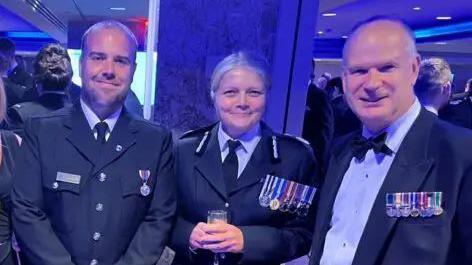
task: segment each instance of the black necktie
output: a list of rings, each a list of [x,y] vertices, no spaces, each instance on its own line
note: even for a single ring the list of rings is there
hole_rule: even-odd
[[[106,142],[106,140],[105,136],[108,129],[108,127],[107,123],[102,121],[102,122],[97,123],[95,126],[95,128],[97,132],[97,137],[96,139],[99,144],[102,145]]]
[[[236,185],[236,183],[238,175],[238,158],[236,153],[236,149],[242,144],[238,141],[230,140],[229,139],[227,143],[228,145],[229,151],[223,163],[222,167],[224,180],[225,180],[226,189],[228,193],[233,190]]]
[[[359,160],[363,160],[368,150],[372,149],[376,154],[381,153],[385,153],[383,154],[390,155],[394,153],[385,143],[387,134],[386,132],[374,137],[368,139],[362,136],[358,138],[353,140],[352,145],[354,157],[355,157]]]

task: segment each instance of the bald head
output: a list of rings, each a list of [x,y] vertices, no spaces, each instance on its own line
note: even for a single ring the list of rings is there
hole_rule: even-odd
[[[390,42],[394,42],[399,45],[402,45],[406,52],[413,57],[418,56],[413,32],[405,23],[397,19],[386,17],[376,17],[362,22],[355,26],[345,44],[343,51],[343,59],[344,65],[352,43],[365,42],[373,44],[385,41]]]

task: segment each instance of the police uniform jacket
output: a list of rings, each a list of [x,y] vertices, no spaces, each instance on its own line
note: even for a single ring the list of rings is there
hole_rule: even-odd
[[[292,137],[275,133],[263,123],[261,127],[262,136],[247,165],[239,177],[236,186],[231,190],[226,189],[222,173],[222,163],[220,149],[218,141],[218,126],[201,129],[184,135],[176,144],[175,152],[176,160],[175,170],[178,183],[178,216],[172,236],[172,245],[177,252],[178,264],[213,264],[213,253],[202,249],[196,250],[195,254],[189,251],[189,240],[191,232],[198,222],[207,222],[207,211],[222,209],[227,210],[229,222],[242,230],[244,241],[243,254],[226,254],[225,259],[220,259],[220,264],[279,264],[307,253],[311,239],[312,227],[310,220],[314,211],[310,211],[309,217],[301,217],[287,212],[275,211],[259,205],[258,197],[263,186],[263,179],[269,174],[307,185],[314,186],[317,180],[315,174],[316,167],[314,157],[309,146]]]
[[[7,114],[8,129],[13,131],[17,134],[23,137],[23,126],[25,121],[29,118],[35,116],[41,116],[59,109],[64,107],[68,102],[67,95],[63,94],[53,93],[44,93],[39,97],[37,101],[19,103],[12,106],[8,109]]]
[[[438,119],[439,118],[423,108],[403,140],[381,187],[372,208],[352,262],[353,265],[387,265],[410,264],[447,265],[472,264],[472,210],[472,157],[470,153],[472,149],[472,133],[468,130],[454,126]],[[325,181],[319,200],[310,264],[315,265],[320,263],[326,235],[330,227],[333,205],[344,175],[353,157],[353,150],[349,147],[356,132],[337,140],[334,146]],[[389,217],[386,212],[386,193],[400,193],[402,192],[442,192],[442,214],[429,217]]]
[[[21,249],[29,264],[155,264],[167,242],[175,209],[175,195],[172,174],[173,159],[171,150],[172,142],[170,133],[161,127],[131,116],[123,109],[119,118],[105,145],[101,149],[96,141],[83,113],[79,102],[73,106],[64,108],[44,116],[30,118],[25,125],[25,135],[20,152],[19,166],[14,178],[14,186],[12,194],[14,227]],[[148,173],[149,177],[147,184],[152,192],[145,197],[140,190],[143,184],[142,175]]]

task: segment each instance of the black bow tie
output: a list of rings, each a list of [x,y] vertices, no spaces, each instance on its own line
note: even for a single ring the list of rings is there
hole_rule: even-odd
[[[368,139],[362,136],[357,138],[353,140],[352,145],[353,152],[354,156],[359,160],[363,160],[368,150],[372,149],[376,154],[381,153],[385,153],[383,154],[390,155],[394,153],[385,143],[387,132],[381,134],[376,137],[372,137]]]

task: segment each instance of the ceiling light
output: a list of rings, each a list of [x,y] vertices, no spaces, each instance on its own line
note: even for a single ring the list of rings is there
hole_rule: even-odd
[[[343,39],[347,39],[349,37],[347,35],[343,35],[342,37]]]
[[[417,6],[412,8],[414,9],[413,10],[417,11],[421,10],[421,7]]]
[[[109,10],[120,11],[124,11],[127,9],[124,7],[112,7],[108,9],[111,9]]]
[[[451,20],[451,17],[449,16],[437,16],[436,19],[439,20]]]
[[[324,32],[320,30],[321,31],[319,31],[316,33],[320,35],[324,34]]]
[[[336,13],[323,13],[322,16],[327,17],[333,17],[337,15]]]
[[[448,43],[446,42],[435,42],[436,45],[445,45]]]

